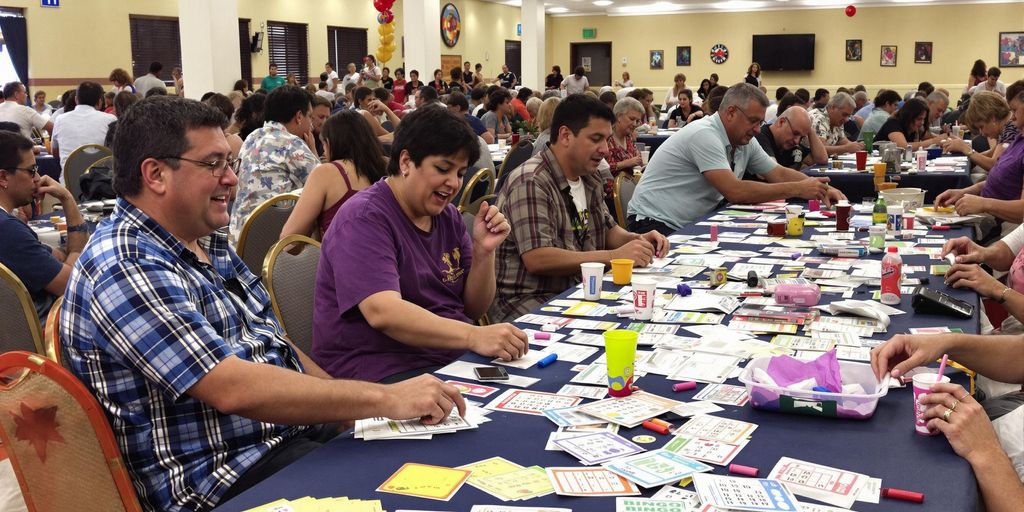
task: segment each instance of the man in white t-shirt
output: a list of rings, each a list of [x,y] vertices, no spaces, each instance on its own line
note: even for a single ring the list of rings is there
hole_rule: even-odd
[[[155,88],[164,88],[167,86],[159,76],[163,68],[162,63],[154,61],[149,65],[149,73],[140,77],[135,80],[134,85],[137,94],[139,94],[143,98],[149,90]]]
[[[71,153],[79,147],[86,144],[103,144],[110,124],[116,121],[116,116],[98,110],[103,101],[104,93],[102,86],[95,82],[86,81],[80,84],[76,92],[76,108],[72,111],[60,116],[54,124],[52,140],[53,152],[59,155],[62,168]],[[63,173],[60,181],[63,183]]]
[[[987,80],[973,87],[969,90],[969,94],[972,95],[979,91],[983,91],[994,92],[1004,96],[1006,95],[1006,84],[999,80],[1002,71],[997,67],[993,66],[987,72]]]
[[[327,83],[327,91],[331,93],[343,92],[344,90],[342,86],[341,91],[338,90],[339,80],[339,76],[335,69],[334,63],[328,61],[325,65],[325,72],[328,76]]]
[[[21,83],[16,81],[7,83],[3,88],[3,93],[5,100],[0,106],[0,121],[13,122],[19,126],[21,134],[27,138],[32,139],[32,129],[45,130],[49,131],[53,129],[53,123],[42,116],[31,107],[26,106],[27,96],[25,86]]]

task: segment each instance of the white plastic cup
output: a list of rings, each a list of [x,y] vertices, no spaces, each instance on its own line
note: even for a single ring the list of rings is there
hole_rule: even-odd
[[[507,142],[506,139],[502,138],[498,138],[498,146],[499,150],[504,150],[506,147]]]
[[[958,139],[961,138],[961,126],[959,125],[953,125],[951,128],[951,136]]]
[[[650,320],[653,316],[653,310],[656,293],[656,282],[648,279],[634,278],[632,282],[634,303],[634,319],[641,320]]]
[[[581,268],[584,296],[584,300],[592,301],[599,300],[602,292],[603,275],[605,268],[604,264],[593,262],[581,263]]]
[[[924,411],[932,406],[920,404],[921,397],[928,394],[931,387],[938,382],[945,383],[951,382],[949,376],[944,376],[938,381],[938,372],[917,373],[912,378],[913,388],[915,431],[919,434],[928,436],[937,435],[938,431],[930,431],[924,418]]]
[[[924,172],[926,168],[927,156],[927,151],[922,150],[918,150],[915,154],[916,164],[916,170],[920,172]]]
[[[647,150],[643,150],[645,151],[641,151],[642,165],[647,165],[649,160],[650,154],[651,153]]]

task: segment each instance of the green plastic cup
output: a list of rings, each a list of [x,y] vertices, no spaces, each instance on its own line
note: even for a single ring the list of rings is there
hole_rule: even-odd
[[[625,397],[631,394],[638,337],[638,332],[630,330],[609,330],[604,333],[607,366],[609,395],[616,397]]]
[[[865,145],[865,149],[868,153],[869,157],[873,149],[873,145],[875,134],[875,132],[869,132],[863,132],[862,137],[863,135],[863,140]]]

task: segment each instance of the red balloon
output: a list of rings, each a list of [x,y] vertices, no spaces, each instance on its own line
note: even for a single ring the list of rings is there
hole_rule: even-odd
[[[383,5],[384,5],[386,10],[389,10],[394,5],[395,1],[396,0],[382,0]]]
[[[383,12],[387,10],[388,8],[389,7],[385,5],[385,0],[374,0],[373,3],[374,8],[379,12]]]
[[[380,13],[384,20],[384,24],[386,24],[390,23],[394,20],[394,16],[392,12],[389,10],[384,10],[384,11]]]
[[[845,13],[848,17],[852,17],[856,14],[857,8],[853,5],[848,5],[845,9]]]

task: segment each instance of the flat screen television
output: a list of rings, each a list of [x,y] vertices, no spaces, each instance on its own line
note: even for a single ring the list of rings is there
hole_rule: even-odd
[[[814,60],[815,34],[774,34],[770,35],[753,35],[753,61],[758,63],[763,71],[783,71],[814,70]]]

